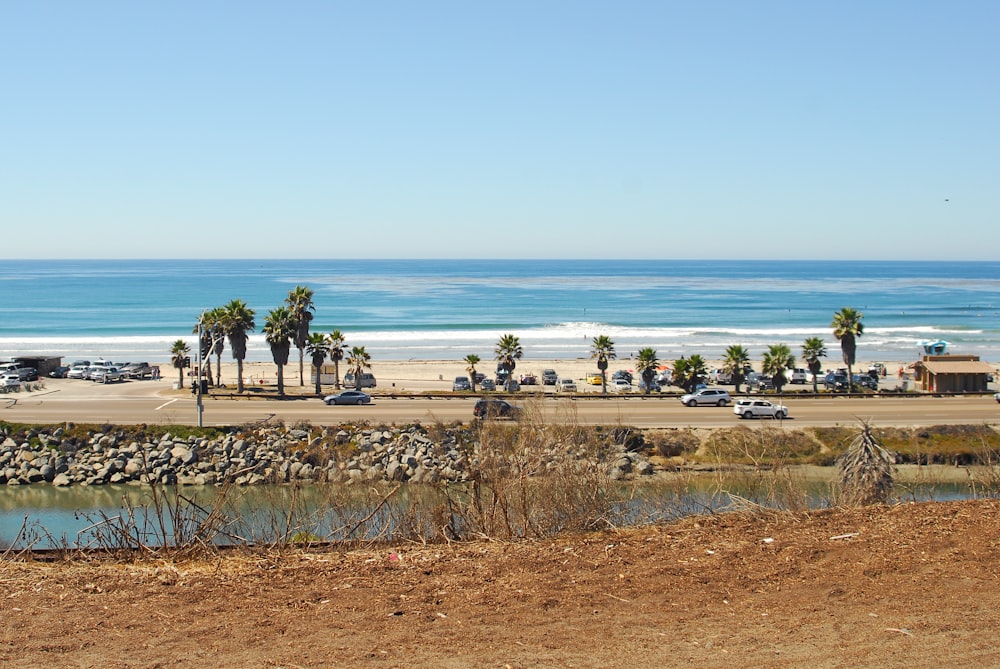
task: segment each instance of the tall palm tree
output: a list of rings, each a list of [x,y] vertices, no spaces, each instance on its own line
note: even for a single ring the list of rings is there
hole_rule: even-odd
[[[510,381],[513,377],[513,372],[516,367],[516,361],[523,357],[523,350],[519,341],[519,338],[512,334],[505,334],[500,339],[497,344],[495,351],[496,358],[499,363],[500,368],[504,370],[506,375],[505,384],[509,392],[510,386]]]
[[[171,348],[171,363],[174,368],[178,369],[179,377],[179,388],[185,388],[184,383],[183,370],[187,367],[189,358],[190,346],[182,339],[177,339],[173,344]]]
[[[823,340],[817,337],[812,337],[805,340],[802,346],[802,357],[812,375],[813,381],[813,388],[814,394],[818,394],[818,376],[822,369],[822,365],[820,359],[826,356],[827,352]]]
[[[740,393],[740,386],[744,379],[745,371],[750,366],[750,355],[746,348],[738,344],[727,347],[723,361],[723,371],[731,376],[735,387],[735,393]]]
[[[293,341],[299,352],[300,387],[304,385],[303,367],[304,349],[309,340],[309,326],[314,317],[312,313],[315,309],[313,298],[314,292],[306,286],[297,286],[289,292],[286,301],[296,326],[293,335]]]
[[[244,393],[243,372],[243,362],[246,356],[247,342],[250,334],[256,327],[254,320],[255,314],[254,310],[248,307],[244,301],[239,299],[234,299],[223,307],[224,312],[223,325],[228,338],[233,357],[237,363],[237,392]]]
[[[606,374],[610,360],[616,359],[615,346],[613,340],[609,337],[605,335],[600,335],[593,338],[591,348],[591,359],[595,359],[602,378],[602,393],[607,395]]]
[[[674,361],[673,372],[674,384],[683,388],[688,392],[693,392],[695,388],[707,375],[707,363],[700,354],[693,354],[688,358],[682,357]]]
[[[639,349],[637,357],[636,368],[644,383],[645,394],[649,394],[659,363],[656,350],[650,347]]]
[[[217,307],[202,314],[202,318],[203,329],[210,333],[210,338],[211,342],[210,347],[209,354],[216,356],[216,375],[215,386],[221,386],[221,358],[224,350],[226,334],[225,325],[225,309]]]
[[[339,363],[345,358],[346,350],[345,336],[338,329],[334,329],[327,337],[329,348],[328,356],[334,365],[335,379],[335,388],[339,390],[341,386],[339,371]]]
[[[320,333],[311,333],[306,346],[306,352],[311,356],[311,363],[314,369],[315,379],[315,391],[317,395],[321,395],[321,369],[323,364],[329,353],[329,343],[327,337]]]
[[[364,346],[353,346],[347,359],[349,371],[353,376],[355,381],[355,389],[360,390],[362,373],[371,368],[370,359],[370,354],[367,353]]]
[[[272,354],[272,358],[277,367],[277,382],[279,395],[284,397],[284,385],[283,370],[288,361],[292,338],[295,332],[296,323],[295,318],[291,311],[284,307],[276,307],[266,316],[262,331],[269,346]]]
[[[795,357],[792,355],[791,350],[786,344],[776,344],[770,346],[764,354],[763,359],[762,372],[770,376],[777,392],[780,394],[787,380],[785,374],[785,370],[793,368],[795,364]]]
[[[468,354],[463,360],[468,366],[467,371],[470,375],[472,393],[475,392],[476,386],[476,376],[477,374],[476,365],[481,362],[481,358],[477,355],[473,354]]]
[[[862,313],[850,307],[845,307],[835,313],[831,325],[835,337],[840,341],[843,360],[848,369],[848,380],[849,386],[853,391],[853,365],[855,361],[856,347],[856,341],[863,333]]]

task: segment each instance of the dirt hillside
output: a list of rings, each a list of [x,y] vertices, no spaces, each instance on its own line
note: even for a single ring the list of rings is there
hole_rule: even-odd
[[[398,546],[326,552],[246,553],[196,561],[72,562],[55,564],[6,559],[0,563],[0,666],[7,667],[648,667],[1000,667],[996,630],[1000,628],[1000,501],[971,501],[790,514],[725,514],[687,519],[671,525],[522,542]]]

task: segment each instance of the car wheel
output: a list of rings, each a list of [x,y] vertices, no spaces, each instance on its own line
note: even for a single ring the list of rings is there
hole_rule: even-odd
[[[365,402],[362,401],[364,400],[360,398],[356,401],[356,404],[360,406],[361,405]]]
[[[718,401],[717,406],[721,407],[725,407],[727,403],[726,400],[723,399]]]
[[[689,400],[687,404],[688,407],[695,407],[697,404],[696,400],[692,400]]]
[[[786,411],[783,411],[779,412],[779,417],[783,419],[786,419],[788,416],[788,412]]]
[[[746,419],[747,417],[747,412],[743,412],[739,414],[739,418],[742,419]]]
[[[331,406],[333,403],[333,402],[328,400],[324,400],[324,402],[327,406]]]

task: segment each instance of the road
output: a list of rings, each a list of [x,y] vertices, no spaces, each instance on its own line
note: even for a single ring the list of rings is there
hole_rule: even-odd
[[[175,424],[198,425],[196,399],[187,391],[172,391],[167,383],[96,384],[53,380],[43,392],[0,395],[0,420],[21,423],[54,423]],[[317,425],[332,425],[354,421],[392,424],[470,421],[475,397],[419,397],[393,398],[376,396],[371,406],[327,406],[318,399],[205,399],[202,418],[204,426],[228,426],[279,418],[289,424],[304,420]],[[860,418],[882,426],[909,426],[951,424],[995,424],[1000,422],[1000,406],[991,396],[927,397],[884,396],[863,398],[830,397],[785,399],[790,411],[789,419],[779,422],[787,427],[808,427],[856,424]],[[537,400],[527,396],[517,400],[529,413],[545,421],[575,422],[581,424],[623,424],[638,427],[716,427],[737,425],[773,425],[773,420],[740,421],[730,407],[685,407],[674,397],[642,396],[573,398],[556,395]]]

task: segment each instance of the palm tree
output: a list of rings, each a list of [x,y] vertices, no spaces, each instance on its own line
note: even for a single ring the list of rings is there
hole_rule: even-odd
[[[345,336],[338,329],[334,329],[327,337],[329,348],[328,356],[334,364],[335,378],[335,388],[339,390],[341,387],[339,372],[339,363],[344,359],[346,352]]]
[[[636,368],[644,382],[645,394],[649,394],[654,377],[659,363],[656,350],[650,347],[639,349],[637,357]]]
[[[674,384],[684,388],[688,393],[693,392],[694,388],[704,379],[707,374],[707,364],[700,354],[693,354],[688,358],[682,357],[675,361],[673,367],[673,372]]]
[[[863,334],[863,313],[849,307],[845,307],[835,313],[831,325],[835,337],[840,341],[843,359],[848,369],[848,380],[849,386],[853,391],[853,365],[855,361],[856,347],[856,339]]]
[[[311,333],[306,346],[306,351],[311,357],[311,363],[314,369],[315,377],[315,391],[317,395],[321,395],[321,369],[324,362],[329,353],[329,345],[327,337],[320,333]]]
[[[510,379],[513,378],[513,372],[516,367],[516,360],[520,360],[523,356],[523,350],[519,341],[519,338],[512,334],[505,334],[499,340],[495,350],[496,359],[499,363],[499,367],[504,370],[506,377],[505,384],[509,392],[510,386]]]
[[[468,365],[467,370],[470,375],[472,392],[475,392],[476,386],[476,376],[477,374],[476,365],[481,362],[481,358],[478,355],[470,354],[465,357],[463,361]]]
[[[265,322],[262,331],[270,348],[273,360],[277,367],[277,382],[279,395],[284,397],[284,385],[283,370],[288,361],[291,344],[291,340],[295,333],[296,322],[294,316],[290,310],[284,307],[279,307],[272,310],[265,318]]]
[[[309,325],[313,318],[312,312],[315,308],[313,301],[314,292],[306,286],[296,286],[288,295],[285,301],[292,315],[295,324],[295,328],[292,338],[299,352],[300,386],[304,385],[303,367],[304,349],[309,339]]]
[[[602,393],[607,395],[606,378],[606,372],[610,361],[616,358],[614,343],[611,338],[605,335],[600,335],[592,339],[591,352],[591,358],[597,360],[597,366],[601,374],[602,380]]]
[[[708,367],[704,359],[696,353],[689,358],[682,356],[674,361],[674,385],[679,386],[688,392],[694,392],[694,388],[703,381],[708,374]]]
[[[744,379],[745,371],[750,364],[750,355],[746,348],[741,345],[731,345],[726,349],[723,361],[723,368],[724,372],[730,375],[735,385],[735,393],[739,393],[741,384]]]
[[[189,356],[190,348],[186,342],[182,339],[177,339],[173,344],[171,348],[171,362],[173,367],[178,369],[179,377],[179,388],[185,388],[184,384],[183,369],[187,367],[189,363]]]
[[[370,356],[366,351],[364,346],[354,346],[351,350],[347,360],[349,371],[354,376],[355,385],[355,389],[360,390],[362,373],[371,368],[370,361]]]
[[[780,394],[787,380],[785,374],[785,370],[793,368],[795,364],[795,359],[791,352],[791,349],[785,344],[777,344],[769,346],[763,357],[762,373],[770,375],[776,391]]]
[[[225,344],[226,333],[225,328],[225,312],[223,308],[214,308],[202,314],[202,318],[203,329],[210,333],[210,338],[211,342],[209,354],[216,356],[216,375],[215,386],[221,386],[221,359]]]
[[[811,373],[813,378],[813,388],[814,394],[818,394],[818,376],[822,369],[821,358],[825,357],[827,353],[824,342],[819,337],[812,337],[805,340],[802,346],[802,357]]]
[[[243,300],[235,299],[223,307],[224,312],[223,325],[229,340],[233,358],[237,361],[237,392],[244,393],[243,372],[243,362],[246,356],[247,341],[249,337],[248,333],[253,331],[256,326],[254,320],[255,312],[247,306]]]

